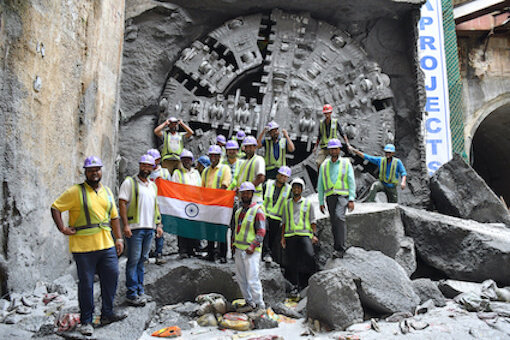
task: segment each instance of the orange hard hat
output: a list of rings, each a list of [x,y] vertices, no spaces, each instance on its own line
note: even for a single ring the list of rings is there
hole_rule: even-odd
[[[325,104],[323,107],[323,111],[324,115],[326,113],[331,113],[333,111],[333,107],[329,104]]]

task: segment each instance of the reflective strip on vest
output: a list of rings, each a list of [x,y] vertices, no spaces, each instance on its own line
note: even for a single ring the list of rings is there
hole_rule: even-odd
[[[236,231],[233,245],[237,248],[243,250],[247,249],[251,244],[256,237],[255,228],[255,220],[257,212],[261,205],[256,204],[256,205],[248,209],[241,224],[240,229],[238,233]],[[235,227],[237,231],[239,218],[242,208],[238,209],[235,215]],[[259,245],[256,250],[260,251],[262,245]]]
[[[329,140],[333,139],[334,138],[338,138],[337,135],[337,119],[331,119],[331,123],[329,132],[329,137],[327,136],[326,131],[326,123],[325,119],[320,122],[320,130],[322,138],[320,143],[320,147],[322,148],[327,147]]]
[[[396,175],[396,171],[398,160],[397,158],[393,157],[391,164],[390,170],[390,174],[388,178],[386,178],[387,164],[387,157],[383,157],[381,161],[379,175],[379,180],[382,182],[392,184],[398,184],[398,181]]]
[[[221,186],[224,174],[225,169],[226,165],[218,164],[218,168],[219,168],[218,172],[216,174],[216,180],[213,184],[212,188],[217,189],[221,188]],[[211,167],[207,167],[204,171],[203,176],[203,181],[206,186],[208,177]],[[230,168],[228,168],[228,171],[230,171]]]
[[[274,158],[274,150],[275,144],[272,139],[266,140],[265,143],[265,154],[266,170],[272,170],[272,169],[286,165],[286,139],[280,138],[278,142],[278,146],[280,150],[279,157],[278,161]]]
[[[284,211],[286,219],[286,223],[284,237],[299,236],[307,236],[311,238],[313,237],[313,230],[311,226],[310,217],[311,201],[307,199],[303,199],[300,205],[299,223],[296,225],[294,221],[293,200],[289,199],[285,204]]]
[[[252,170],[254,169],[254,164],[257,158],[262,156],[254,155],[251,159],[247,160],[243,163],[243,167],[242,171],[239,172],[239,179],[236,183],[240,184],[247,181],[252,182],[255,180]],[[259,184],[256,188],[256,193],[258,193],[262,192],[262,184]]]
[[[139,185],[136,179],[130,176],[127,176],[130,180],[132,185],[132,189],[131,200],[127,214],[127,218],[129,223],[139,223],[139,212],[138,205],[139,189]],[[155,210],[154,223],[157,225],[161,223],[161,216],[158,205],[157,200],[157,186],[154,182],[150,181],[149,184],[154,189],[156,193],[155,202]]]
[[[90,202],[90,198],[84,183],[80,184],[81,194],[80,198],[81,208],[80,216],[77,221],[73,227],[76,231],[76,235],[84,236],[85,235],[91,235],[95,234],[99,232],[103,229],[111,232],[111,228],[107,225],[109,224],[111,211],[113,207],[113,195],[108,187],[103,186],[106,191],[108,196],[107,213],[105,220],[99,221],[98,215],[95,215],[91,209],[89,202]],[[78,220],[80,220],[82,212],[84,216],[86,224],[79,224]],[[91,217],[92,214],[93,220]]]
[[[179,147],[176,151],[172,151],[170,148],[170,140],[169,135],[171,134],[170,132],[166,132],[164,136],[164,145],[162,153],[162,160],[180,160],[180,155],[184,149],[184,145],[183,136],[178,132],[175,133],[178,135],[179,141]]]
[[[161,178],[166,180],[170,180],[170,174],[168,170],[169,169],[164,168],[160,168],[160,170]]]
[[[230,184],[227,189],[228,190],[233,190],[237,185],[237,180],[241,165],[242,165],[244,161],[239,159],[236,160],[233,165],[229,164],[228,160],[229,159],[225,160],[223,164],[229,166],[231,170],[232,178],[232,180]]]
[[[179,183],[184,184],[189,184],[185,182],[187,181],[186,180],[185,176],[184,171],[183,169],[178,169],[174,170],[177,171],[179,180]]]
[[[289,196],[291,188],[286,182],[281,189],[279,196],[275,203],[273,203],[273,196],[276,189],[276,180],[268,180],[266,184],[266,191],[264,196],[264,200],[263,204],[266,210],[266,215],[275,220],[279,220],[281,221],[283,213],[283,208],[284,202]]]
[[[345,158],[340,158],[339,170],[339,174],[334,185],[329,175],[330,173],[330,164],[332,163],[330,159],[328,159],[323,163],[322,168],[322,176],[324,187],[325,197],[335,194],[345,196],[349,196],[347,177],[348,179],[348,170],[349,160]]]

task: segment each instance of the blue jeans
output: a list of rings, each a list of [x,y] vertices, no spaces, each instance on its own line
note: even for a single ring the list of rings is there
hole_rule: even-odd
[[[155,239],[155,255],[160,254],[162,254],[164,242],[164,237],[162,234],[161,237],[158,238],[157,236]]]
[[[94,301],[93,290],[94,276],[96,272],[99,276],[101,289],[102,303],[101,316],[111,316],[113,313],[113,303],[116,290],[119,272],[117,255],[115,247],[94,252],[80,253],[72,253],[76,264],[79,281],[78,286],[78,297],[82,324],[92,323],[92,319],[94,308]]]
[[[135,297],[144,293],[144,289],[143,285],[144,279],[144,263],[148,256],[153,236],[155,232],[153,229],[133,229],[131,238],[126,238],[127,246],[127,252],[126,277],[127,299],[134,299]]]

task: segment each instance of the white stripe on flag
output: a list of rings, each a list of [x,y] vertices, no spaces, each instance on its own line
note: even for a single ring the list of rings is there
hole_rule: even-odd
[[[189,202],[163,196],[158,196],[158,201],[161,214],[168,215],[195,221],[201,221],[209,223],[217,224],[230,225],[231,218],[233,209],[228,207],[220,206],[203,205],[203,204]]]

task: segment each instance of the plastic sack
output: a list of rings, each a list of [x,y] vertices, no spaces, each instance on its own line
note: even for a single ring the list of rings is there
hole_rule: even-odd
[[[220,323],[219,326],[222,328],[226,328],[241,331],[248,331],[253,329],[253,325],[251,321],[249,320],[231,320],[223,318]],[[226,313],[229,314],[231,313]]]
[[[76,327],[80,322],[80,314],[78,313],[68,313],[66,314],[62,314],[57,317],[55,321],[55,327],[57,327],[59,332],[67,331],[71,331],[75,329]]]
[[[209,313],[200,317],[197,321],[197,323],[201,326],[205,327],[210,326],[216,326],[218,325],[217,320],[214,314],[210,313]]]

